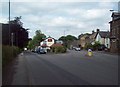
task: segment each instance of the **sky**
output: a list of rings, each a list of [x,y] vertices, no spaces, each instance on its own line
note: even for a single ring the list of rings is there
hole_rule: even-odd
[[[11,14],[10,18],[13,19],[17,16],[22,16],[21,22],[22,20],[23,24],[23,27],[27,29],[31,29],[29,31],[29,37],[31,38],[35,35],[35,31],[37,30],[41,30],[46,36],[50,36],[56,39],[64,35],[72,35],[78,37],[78,35],[86,33],[92,33],[92,30],[96,31],[97,28],[101,30],[102,31],[106,31],[110,30],[109,25],[110,27],[109,23],[111,20],[111,16],[112,12],[108,11],[112,9],[116,11],[118,10],[118,1],[120,0],[114,0],[114,2],[111,0],[100,0],[102,1],[94,0],[83,0],[85,1],[77,0],[21,0],[23,1],[17,0],[17,3],[15,0],[11,0]],[[8,1],[10,0],[2,0],[2,2],[0,2],[0,12],[3,14],[0,14],[0,23],[7,23],[9,15],[7,14],[9,13],[8,8],[9,10]]]

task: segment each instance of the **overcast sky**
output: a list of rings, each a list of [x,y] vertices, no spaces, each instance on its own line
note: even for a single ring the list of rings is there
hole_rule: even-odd
[[[110,1],[110,0],[99,1],[91,0],[93,1],[84,0],[84,2],[79,0],[51,0],[53,1],[47,0],[39,0],[41,1],[33,0],[22,0],[22,2],[18,0],[16,3],[15,0],[11,0],[11,19],[12,19],[17,16],[22,16],[21,22],[22,20],[23,24],[24,29],[25,28],[29,28],[29,37],[33,37],[35,35],[35,31],[39,29],[47,36],[50,36],[57,39],[61,36],[65,34],[66,35],[70,34],[75,36],[78,37],[78,35],[82,34],[83,33],[91,33],[93,29],[95,32],[98,27],[101,31],[108,31],[109,29],[109,22],[111,19],[111,13],[109,10],[111,9],[118,10],[118,1],[120,0],[115,0],[115,2]],[[0,23],[6,23],[8,20],[8,0],[3,0],[0,4],[1,4],[0,6],[2,14],[1,16],[0,14]]]

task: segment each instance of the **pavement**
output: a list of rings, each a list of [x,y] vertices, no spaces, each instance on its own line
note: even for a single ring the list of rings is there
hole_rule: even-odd
[[[8,85],[117,85],[118,83],[118,56],[116,55],[105,54],[98,52],[93,52],[93,56],[89,57],[90,56],[86,56],[87,52],[88,51],[78,51],[70,50],[66,53],[60,54],[49,54],[51,53],[45,54],[41,54],[33,53],[29,51],[24,52],[22,56],[21,53],[18,57],[14,66],[14,75],[11,79],[11,83],[7,84]]]

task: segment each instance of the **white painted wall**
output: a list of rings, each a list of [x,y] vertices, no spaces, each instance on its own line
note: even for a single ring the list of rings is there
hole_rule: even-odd
[[[110,48],[110,39],[108,38],[100,38],[102,37],[98,34],[100,33],[98,33],[95,41],[99,41],[100,43],[105,45],[106,47]]]
[[[109,48],[110,48],[110,39],[109,38],[105,38],[105,46]]]
[[[52,38],[48,38],[44,41],[46,41],[47,46],[52,46],[55,42],[56,41]],[[48,42],[48,39],[52,39],[52,42]]]
[[[102,43],[101,36],[100,37],[99,32],[96,37],[95,41],[100,41],[98,42]]]
[[[100,42],[101,44],[105,44],[105,38],[101,38]]]

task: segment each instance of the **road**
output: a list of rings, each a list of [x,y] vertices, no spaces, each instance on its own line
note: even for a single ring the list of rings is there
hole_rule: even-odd
[[[19,55],[15,65],[14,64],[15,72],[12,82],[12,85],[117,85],[118,83],[118,57],[119,56],[115,55],[106,54],[98,52],[93,52],[93,56],[91,57],[86,56],[87,51],[73,51],[73,50],[63,54],[49,54],[51,53],[45,54],[40,54],[29,52],[30,51],[24,52],[24,54],[23,55]]]

